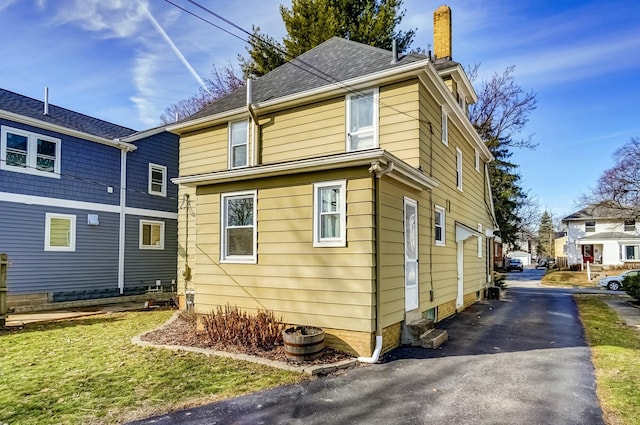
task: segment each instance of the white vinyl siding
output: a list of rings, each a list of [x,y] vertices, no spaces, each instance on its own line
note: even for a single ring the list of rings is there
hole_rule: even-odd
[[[165,223],[162,221],[140,220],[139,233],[139,249],[149,249],[164,250],[164,228]]]
[[[313,242],[315,247],[342,247],[346,246],[346,181],[343,180],[318,183],[314,184],[314,199]]]
[[[256,191],[240,192],[222,194],[221,215],[222,219],[221,226],[221,262],[232,263],[256,263],[257,258],[256,253],[257,244],[256,223]]]
[[[61,141],[59,139],[5,126],[2,126],[0,134],[0,169],[37,175],[56,178],[60,178],[60,163]]]
[[[233,122],[229,123],[229,143],[228,147],[229,151],[229,168],[239,168],[248,166],[248,156],[249,152],[248,139],[248,120],[242,120],[244,121]]]
[[[348,95],[346,99],[346,123],[347,127],[346,132],[346,148],[348,152],[374,148],[378,147],[378,101],[379,93],[377,88]]]
[[[47,213],[46,215],[45,228],[45,236],[44,251],[64,251],[71,252],[75,251],[76,229],[76,216],[74,215]]]
[[[151,163],[149,164],[148,187],[148,193],[154,195],[166,197],[167,175],[167,167],[160,165]]]

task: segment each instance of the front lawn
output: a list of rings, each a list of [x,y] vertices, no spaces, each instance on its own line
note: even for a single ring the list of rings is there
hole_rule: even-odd
[[[587,288],[594,288],[598,287],[598,277],[603,276],[603,272],[593,273],[592,271],[592,280],[588,281],[587,271],[548,271],[541,280],[541,284],[548,286],[570,287]],[[599,274],[599,276],[595,275]]]
[[[596,297],[576,297],[576,301],[592,353],[592,359],[595,369],[597,384],[597,394],[600,400],[606,423],[610,424],[631,425],[640,423],[640,333],[621,323],[617,313]]]
[[[246,362],[182,352],[133,346],[130,341],[131,337],[156,327],[167,320],[173,312],[167,311],[115,313],[59,322],[29,325],[20,330],[0,330],[0,424],[111,424],[141,418],[168,411],[214,401],[306,379],[303,375]]]

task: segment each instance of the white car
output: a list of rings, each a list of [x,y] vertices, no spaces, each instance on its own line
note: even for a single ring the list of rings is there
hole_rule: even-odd
[[[609,276],[600,278],[598,282],[599,286],[604,287],[610,290],[618,290],[622,288],[622,284],[623,280],[626,276],[635,276],[640,274],[640,270],[629,270],[624,272],[618,276]]]

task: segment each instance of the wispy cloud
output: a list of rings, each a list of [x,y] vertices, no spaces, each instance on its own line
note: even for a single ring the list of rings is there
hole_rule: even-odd
[[[147,0],[141,0],[133,2],[117,0],[66,0],[55,2],[56,12],[53,19],[55,24],[61,25],[73,23],[85,30],[96,32],[104,37],[126,38],[138,33],[141,23],[146,21],[144,10],[147,6]]]

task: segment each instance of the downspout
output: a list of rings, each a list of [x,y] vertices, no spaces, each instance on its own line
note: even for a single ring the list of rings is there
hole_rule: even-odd
[[[124,276],[125,254],[125,235],[126,217],[125,213],[126,205],[126,184],[127,186],[126,178],[127,174],[126,169],[127,149],[121,149],[121,164],[120,187],[120,200],[119,233],[118,262],[118,286],[121,296],[124,291]]]
[[[394,167],[393,162],[389,162],[386,168],[382,168],[380,161],[374,161],[368,171],[374,174],[373,182],[374,184],[375,223],[374,233],[375,231],[376,261],[376,273],[375,277],[376,285],[376,342],[373,353],[371,357],[358,357],[357,360],[363,363],[376,363],[379,359],[383,345],[383,341],[381,319],[380,268],[381,261],[380,222],[380,194],[379,179],[383,177],[387,174],[392,171]]]

